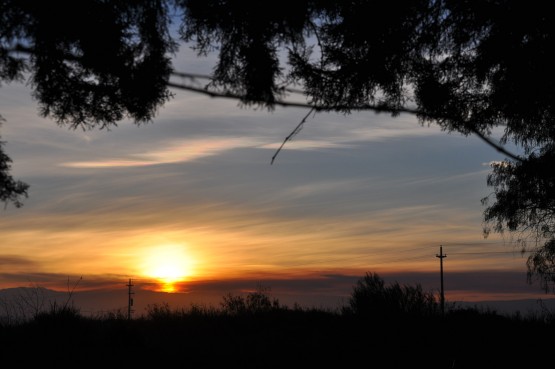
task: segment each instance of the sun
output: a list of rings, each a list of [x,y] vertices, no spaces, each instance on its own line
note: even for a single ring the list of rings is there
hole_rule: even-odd
[[[192,258],[187,254],[185,246],[177,244],[170,244],[168,245],[161,245],[154,247],[148,249],[145,253],[142,269],[142,274],[147,277],[156,279],[161,285],[161,290],[167,292],[175,292],[176,288],[176,283],[184,281],[192,275]]]

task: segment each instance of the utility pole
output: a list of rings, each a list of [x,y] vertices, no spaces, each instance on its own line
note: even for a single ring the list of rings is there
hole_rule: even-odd
[[[442,246],[440,246],[440,253],[435,255],[440,259],[440,277],[441,281],[440,288],[440,300],[442,316],[444,313],[444,290],[443,269],[443,258],[447,257],[447,255],[444,255],[442,251]]]
[[[134,292],[132,292],[132,287],[134,286],[130,277],[128,284],[127,283],[128,291],[128,321],[129,319],[130,321],[133,310],[132,311],[133,301],[132,294],[133,296]]]

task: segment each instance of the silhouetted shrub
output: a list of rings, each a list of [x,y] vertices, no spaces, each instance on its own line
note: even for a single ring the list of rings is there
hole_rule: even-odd
[[[222,302],[220,304],[224,313],[233,315],[249,313],[255,313],[268,312],[272,310],[276,310],[285,307],[281,307],[278,299],[272,299],[269,295],[270,289],[258,285],[257,290],[247,293],[246,297],[242,296],[233,295],[229,293],[223,296]]]
[[[159,304],[156,303],[147,305],[146,310],[146,318],[153,320],[164,320],[169,319],[177,315],[175,311],[172,311],[168,303],[164,302]]]
[[[98,312],[98,313],[92,315],[93,318],[97,320],[103,320],[107,321],[112,320],[127,320],[128,318],[128,312],[126,311],[122,308],[118,308],[113,310],[107,311]]]
[[[430,292],[425,292],[419,284],[415,286],[405,285],[401,285],[396,282],[386,286],[383,280],[378,274],[372,273],[367,273],[364,277],[358,280],[349,299],[349,306],[343,309],[344,313],[378,318],[386,316],[405,314],[419,316],[427,316],[439,313],[440,308],[435,295]]]
[[[55,301],[50,304],[50,309],[46,311],[41,311],[34,317],[34,321],[62,321],[67,322],[80,319],[82,318],[80,310],[72,305],[64,304],[66,305],[59,305]]]

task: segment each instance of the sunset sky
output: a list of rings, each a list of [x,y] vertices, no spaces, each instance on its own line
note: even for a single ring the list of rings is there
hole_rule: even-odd
[[[392,116],[368,112],[346,115],[321,113],[309,117],[302,131],[270,162],[280,144],[308,112],[299,108],[277,108],[273,111],[239,107],[236,101],[209,97],[175,89],[175,97],[161,109],[152,123],[140,125],[122,121],[110,130],[74,131],[39,116],[28,85],[13,84],[0,87],[0,114],[6,119],[0,130],[7,154],[13,159],[12,175],[30,185],[29,196],[21,209],[10,205],[0,211],[0,288],[34,285],[61,289],[82,277],[79,289],[123,288],[131,277],[137,290],[156,289],[187,293],[188,298],[201,297],[203,289],[224,293],[254,288],[259,282],[272,288],[277,298],[284,294],[308,301],[308,297],[335,299],[349,294],[354,281],[370,271],[380,274],[386,282],[419,283],[426,289],[439,290],[439,248],[443,246],[446,299],[468,301],[538,297],[547,297],[537,285],[526,284],[526,257],[511,243],[494,234],[485,240],[482,234],[482,198],[492,191],[485,185],[490,163],[504,158],[478,138],[445,133],[434,126],[422,127],[413,115]],[[175,58],[176,71],[208,74],[211,70],[211,59],[198,59],[185,47]]]

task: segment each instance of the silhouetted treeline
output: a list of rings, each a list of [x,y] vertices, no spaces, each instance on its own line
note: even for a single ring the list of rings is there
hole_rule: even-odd
[[[339,368],[357,367],[376,368],[468,368],[547,367],[552,364],[552,342],[547,338],[555,327],[555,320],[551,314],[528,316],[504,316],[492,311],[450,306],[443,314],[429,298],[434,295],[418,292],[421,288],[394,284],[386,286],[377,275],[367,274],[354,289],[349,305],[338,311],[285,306],[269,296],[268,290],[260,289],[245,296],[225,295],[219,307],[193,306],[186,309],[173,309],[167,304],[150,305],[141,316],[128,320],[125,313],[115,312],[96,317],[83,317],[75,307],[51,305],[50,310],[37,314],[33,319],[15,324],[6,324],[0,327],[0,348],[4,364],[13,363],[20,367],[48,366],[58,368],[78,368],[83,367],[160,368],[168,366],[183,368]],[[425,309],[384,309],[405,304],[391,299],[395,292],[400,300],[416,304],[419,295],[427,305]],[[382,304],[381,308],[359,309],[361,300]],[[363,300],[358,294],[365,288],[369,289]]]

